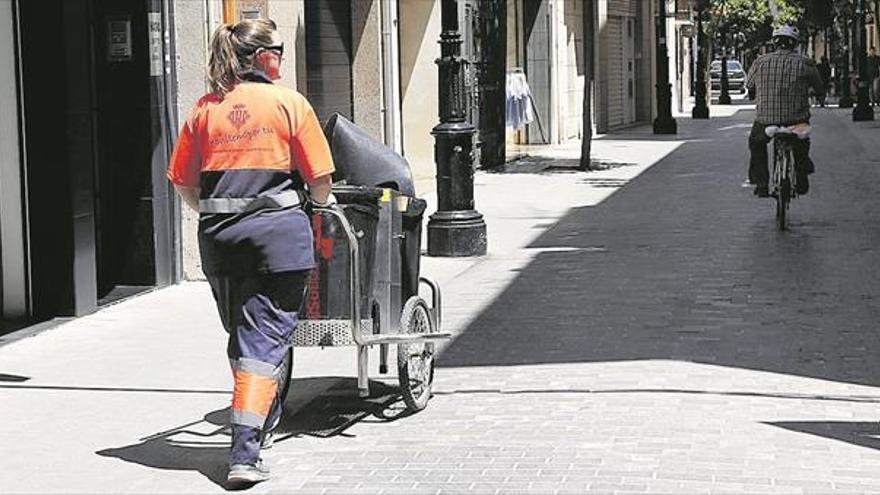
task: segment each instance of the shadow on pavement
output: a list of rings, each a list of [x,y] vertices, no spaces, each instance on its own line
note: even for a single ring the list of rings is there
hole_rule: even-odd
[[[197,471],[214,483],[225,488],[229,447],[229,431],[228,420],[230,413],[229,407],[206,414],[203,419],[183,425],[140,439],[139,443],[123,447],[106,449],[96,452],[98,455],[115,458],[153,468],[171,470]],[[214,427],[207,431],[199,431],[195,428]]]
[[[747,122],[750,129],[755,110],[748,102],[737,101],[724,110],[726,114],[716,115],[722,111],[720,108],[712,108],[710,119],[694,119],[687,117],[675,117],[678,127],[678,134],[655,135],[651,126],[642,125],[629,128],[625,128],[615,132],[594,137],[594,141],[680,141],[686,143],[698,143],[704,138],[715,133],[718,129],[728,125],[733,121]]]
[[[460,389],[433,392],[433,395],[515,395],[568,394],[587,394],[591,395],[612,394],[646,394],[705,395],[731,397],[746,397],[780,399],[821,401],[856,403],[880,403],[880,396],[846,396],[803,394],[768,393],[723,391],[666,388],[662,389],[588,389],[564,388],[560,389]]]
[[[830,421],[805,421],[803,422],[765,422],[764,424],[775,426],[799,433],[803,433],[841,441],[863,447],[880,450],[880,425],[876,422],[852,422]]]
[[[276,430],[276,443],[295,437],[310,436],[325,438],[341,435],[358,422],[368,422],[370,416],[378,422],[389,422],[408,415],[401,404],[397,388],[375,381],[370,382],[371,396],[364,398],[358,396],[356,378],[319,377],[293,380],[283,416]],[[169,470],[196,471],[224,489],[236,489],[226,484],[230,440],[229,407],[207,413],[201,419],[141,438],[136,444],[97,451],[100,456],[115,458],[152,468]],[[296,396],[297,387],[324,390],[321,394],[312,398],[302,406],[288,412],[291,402]]]
[[[96,392],[122,392],[143,393],[148,392],[152,393],[171,394],[196,394],[200,395],[209,394],[228,394],[228,391],[201,389],[185,389],[151,388],[117,387],[81,386],[40,385],[0,385],[0,389],[50,390],[73,391]],[[19,377],[25,379],[3,379],[0,374],[0,382],[6,381],[11,382],[22,382],[31,379],[27,377]]]
[[[752,197],[751,190],[741,187],[746,171],[748,129],[737,124],[748,122],[751,112],[739,112],[735,117],[699,122],[681,120],[683,128],[694,128],[709,139],[686,143],[597,206],[573,209],[528,247],[541,250],[504,291],[463,330],[437,358],[439,367],[502,366],[537,364],[609,362],[664,359],[712,364],[869,385],[880,385],[880,335],[875,331],[880,308],[880,287],[870,272],[880,264],[880,193],[880,167],[861,151],[852,134],[829,112],[814,118],[813,155],[819,169],[813,179],[813,193],[792,203],[792,229],[782,234],[775,229],[773,202]],[[840,163],[841,153],[848,153],[848,163]]]
[[[27,381],[32,378],[24,376],[19,375],[0,373],[0,382],[9,382],[18,383]]]
[[[276,430],[276,441],[303,436],[326,438],[345,434],[346,430],[359,422],[368,422],[370,417],[382,422],[392,421],[405,415],[397,387],[393,387],[378,381],[370,381],[370,397],[358,397],[357,378],[345,377],[318,377],[293,380],[287,403],[296,398],[298,387],[307,389],[317,384],[323,392],[302,405],[291,410],[287,407]],[[321,387],[321,383],[327,383],[329,387]]]
[[[537,154],[533,155],[526,155],[494,168],[485,170],[487,173],[498,174],[537,174],[541,175],[565,173],[592,172],[609,170],[621,167],[634,166],[634,163],[622,163],[595,159],[591,160],[590,170],[581,170],[580,165],[580,160],[575,158],[557,158],[547,155]]]

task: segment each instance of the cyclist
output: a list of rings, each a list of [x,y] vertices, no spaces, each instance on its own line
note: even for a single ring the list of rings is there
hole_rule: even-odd
[[[749,181],[756,186],[754,192],[758,197],[767,197],[769,176],[767,160],[767,145],[770,139],[765,133],[765,128],[770,125],[787,126],[809,123],[810,117],[809,89],[812,88],[816,96],[823,97],[825,92],[821,77],[814,62],[809,58],[796,52],[799,41],[799,33],[796,27],[784,25],[774,29],[772,35],[775,51],[759,57],[750,68],[747,80],[747,87],[750,98],[757,100],[756,117],[749,138],[749,147],[751,155],[749,170]],[[806,194],[809,188],[807,175],[815,171],[809,156],[809,139],[797,140],[794,147],[797,194]]]

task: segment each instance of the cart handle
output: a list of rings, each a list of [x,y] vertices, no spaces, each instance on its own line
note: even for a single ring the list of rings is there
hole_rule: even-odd
[[[366,340],[361,333],[360,316],[360,299],[359,295],[360,281],[360,265],[358,240],[350,223],[341,210],[336,205],[332,205],[325,207],[315,207],[313,211],[321,213],[328,213],[337,218],[342,225],[348,239],[350,258],[351,285],[350,312],[352,323],[351,330],[353,339],[357,345],[362,346],[367,344]]]
[[[432,308],[435,318],[436,328],[439,333],[442,321],[442,296],[440,287],[438,283],[432,279],[425,276],[419,276],[419,282],[423,283],[431,288],[432,296]]]

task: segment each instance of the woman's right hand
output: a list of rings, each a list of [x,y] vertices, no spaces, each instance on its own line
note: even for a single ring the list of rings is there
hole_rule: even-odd
[[[319,206],[327,205],[328,199],[331,195],[332,178],[330,174],[319,177],[308,183],[309,194],[313,203]]]
[[[323,202],[319,202],[312,198],[312,204],[317,207],[326,208],[330,207],[337,204],[337,200],[331,191]]]

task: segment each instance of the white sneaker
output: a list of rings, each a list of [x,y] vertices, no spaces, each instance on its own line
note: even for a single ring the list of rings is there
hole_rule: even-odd
[[[258,460],[255,465],[237,464],[230,466],[229,472],[227,478],[227,482],[231,484],[253,484],[268,480],[270,476],[269,469],[263,464],[262,460]]]

